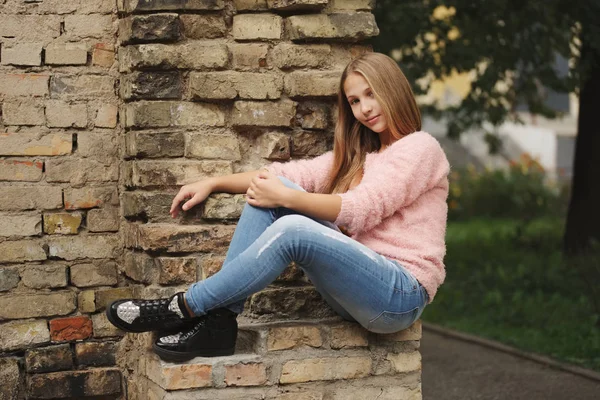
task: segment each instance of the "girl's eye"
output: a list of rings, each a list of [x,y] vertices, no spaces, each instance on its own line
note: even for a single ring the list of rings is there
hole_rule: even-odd
[[[352,100],[351,100],[350,104],[352,105],[356,103],[358,100],[359,99],[354,99]]]
[[[374,96],[373,92],[369,92],[369,94],[367,94],[371,97],[375,97]]]

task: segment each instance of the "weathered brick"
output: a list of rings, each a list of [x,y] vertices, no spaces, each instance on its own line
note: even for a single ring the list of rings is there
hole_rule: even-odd
[[[306,102],[299,105],[297,110],[296,119],[300,126],[304,129],[314,129],[321,130],[329,128],[330,114],[330,106],[322,103],[318,103]]]
[[[326,9],[326,12],[353,11],[368,11],[373,10],[375,6],[376,0],[329,0],[329,3]]]
[[[35,0],[22,2],[17,0],[13,3],[25,3],[23,4],[19,4],[19,8],[25,8],[26,12],[32,14],[70,14],[76,12],[80,14],[109,14],[113,12],[115,7],[115,0],[98,0],[91,2],[88,0],[72,0],[68,2],[64,2],[64,0],[47,0],[41,1]]]
[[[126,252],[124,260],[124,273],[130,278],[136,281],[144,283],[153,283],[158,281],[159,271],[154,259],[143,253],[138,253]]]
[[[128,104],[124,108],[125,114],[125,127],[148,128],[178,126],[225,126],[225,114],[221,106],[214,104],[208,104],[185,102],[177,102],[161,101],[151,102],[142,101]]]
[[[114,46],[109,43],[98,43],[94,45],[92,52],[92,64],[103,67],[110,68],[114,64],[115,60],[115,53]]]
[[[7,291],[17,287],[20,279],[18,269],[14,268],[0,268],[0,291]]]
[[[231,161],[208,160],[206,161],[158,161],[142,160],[128,163],[131,168],[131,175],[125,178],[128,186],[140,187],[185,185],[207,177],[225,175],[233,173]]]
[[[244,72],[229,72],[222,72],[194,73],[190,74],[190,91],[192,96],[196,99],[232,99],[236,98],[249,99],[278,99],[281,95],[283,87],[283,77],[275,74],[267,74]]]
[[[297,103],[286,100],[276,102],[259,102],[235,101],[232,113],[232,124],[235,126],[254,126],[277,127],[288,127],[292,125],[292,121],[296,113],[296,109]]]
[[[228,54],[227,47],[223,44],[218,44],[195,41],[182,44],[144,44],[124,47],[119,50],[120,71],[124,72],[134,69],[150,68],[173,69],[196,69],[200,70],[213,69],[224,69],[228,64]]]
[[[85,65],[87,62],[88,48],[85,43],[52,43],[45,47],[45,63],[49,65]]]
[[[64,35],[70,39],[77,38],[108,38],[112,36],[113,15],[82,15],[76,14],[74,15],[67,15],[64,19]]]
[[[35,345],[45,343],[50,341],[50,336],[46,320],[29,320],[27,321],[13,321],[4,323],[0,325],[0,351],[10,351],[20,349],[25,349]]]
[[[303,131],[293,132],[291,139],[292,141],[292,157],[296,158],[301,157],[314,157],[324,153],[333,148],[333,139],[332,135],[326,135],[320,132]]]
[[[0,381],[3,385],[0,385],[0,398],[8,400],[17,399],[21,391],[21,379],[18,359],[11,357],[4,357],[0,359]]]
[[[102,182],[117,181],[119,168],[118,164],[109,164],[91,159],[69,159],[54,159],[46,161],[46,182],[69,182],[76,186],[82,186],[89,182]]]
[[[2,192],[3,196],[0,196],[0,210],[44,210],[62,208],[62,189],[59,187],[55,187],[43,185],[35,186],[6,186],[2,187]]]
[[[185,152],[185,156],[189,158],[211,159],[240,160],[241,158],[239,141],[236,136],[230,135],[204,134],[196,134],[192,133],[187,136],[187,142]]]
[[[287,361],[283,366],[279,382],[283,384],[325,380],[350,379],[361,378],[370,375],[372,360],[367,357],[341,357],[337,358],[321,358]]]
[[[72,134],[60,133],[49,133],[42,135],[36,132],[26,133],[28,132],[18,132],[16,133],[0,133],[0,155],[7,156],[32,156],[36,155],[45,156],[66,155],[71,153],[72,149]]]
[[[0,26],[0,37],[10,37],[22,42],[41,42],[46,43],[60,35],[60,26],[61,18],[57,15],[18,15],[2,14]]]
[[[267,340],[267,350],[270,351],[289,349],[301,346],[321,347],[323,343],[318,327],[310,326],[293,326],[289,327],[278,327],[269,329]]]
[[[273,64],[282,69],[299,68],[319,68],[324,67],[328,63],[331,56],[331,46],[327,44],[322,44],[300,45],[285,43],[281,43],[273,48],[272,55]]]
[[[152,99],[181,99],[183,92],[183,87],[181,74],[177,71],[168,71],[162,72],[148,71],[136,72],[128,75],[124,75],[121,79],[120,94],[122,99],[127,100]]]
[[[327,5],[329,0],[267,0],[269,8],[281,11],[317,11],[323,8]]]
[[[330,344],[332,348],[337,349],[352,347],[364,347],[368,346],[367,331],[358,324],[345,323],[331,327],[331,331]]]
[[[82,221],[82,213],[66,213],[62,212],[62,213],[43,214],[44,226],[44,233],[51,234],[77,234]]]
[[[77,297],[78,311],[82,313],[92,313],[96,311],[95,304],[95,294],[93,290],[86,290],[79,293]],[[98,325],[94,322],[96,317],[92,316],[93,325],[95,326],[95,332],[99,329]],[[98,336],[95,333],[94,336]]]
[[[144,250],[163,250],[167,252],[214,252],[221,251],[227,248],[233,234],[234,227],[226,225],[200,225],[184,226],[161,224],[146,224],[142,225],[134,224],[128,224],[126,229],[124,230],[125,246],[131,248],[140,248]]]
[[[422,324],[420,320],[419,320],[414,323],[408,328],[404,330],[395,333],[389,334],[378,334],[377,336],[379,340],[388,341],[398,342],[405,341],[420,340],[422,336]]]
[[[212,386],[212,366],[204,364],[182,364],[176,365],[162,364],[156,361],[147,363],[147,376],[165,390],[176,390],[194,388],[208,387]]]
[[[67,260],[72,260],[84,258],[100,259],[107,258],[115,258],[119,247],[119,236],[95,235],[89,236],[61,237],[52,237],[48,240],[49,256]]]
[[[93,209],[88,212],[87,217],[87,227],[90,232],[115,232],[119,230],[119,216],[118,209],[114,208],[104,208],[102,209]]]
[[[43,96],[48,94],[48,86],[49,76],[41,74],[14,74],[4,73],[0,75],[0,95],[13,96]]]
[[[265,14],[240,14],[233,16],[233,22],[232,33],[235,40],[276,40],[281,39],[283,20],[279,15],[263,13]]]
[[[155,11],[178,10],[222,10],[224,7],[224,0],[166,0],[146,0],[142,1],[138,0],[124,0],[123,2],[118,4],[120,11],[132,12],[139,11]]]
[[[267,0],[234,0],[234,4],[237,11],[252,11],[267,10],[268,8]]]
[[[92,315],[92,319],[94,330],[94,337],[97,338],[124,336],[124,332],[117,328],[109,322],[104,311],[96,314]]]
[[[72,371],[56,372],[44,374],[35,374],[28,377],[27,384],[28,393],[31,398],[42,399],[65,398],[80,398],[84,396],[97,396],[116,395],[121,393],[121,372],[117,369],[112,369],[104,368],[102,369],[93,369],[82,371]]]
[[[96,116],[94,120],[94,126],[102,128],[115,128],[117,124],[118,112],[118,108],[116,105],[108,104],[104,104],[97,109]]]
[[[165,14],[135,15],[119,20],[119,39],[124,43],[162,42],[170,42],[179,40],[181,37],[181,26],[178,14]]]
[[[34,265],[25,267],[21,275],[21,279],[24,285],[28,287],[37,289],[50,288],[59,288],[67,286],[67,273],[66,266],[62,265]]]
[[[90,99],[97,100],[100,98],[111,98],[115,96],[115,80],[112,76],[96,75],[81,75],[77,76],[61,75],[54,75],[50,81],[50,96],[55,99],[72,100]],[[56,104],[64,106],[64,103],[56,103]]]
[[[228,386],[259,386],[264,385],[267,381],[267,375],[266,366],[262,363],[240,363],[232,365],[225,365],[225,384]]]
[[[42,294],[12,295],[0,297],[0,318],[5,319],[19,319],[41,317],[48,317],[58,315],[66,315],[74,311],[76,307],[75,302],[75,292],[51,292],[53,293]]]
[[[28,373],[34,373],[51,372],[72,369],[73,367],[73,359],[70,347],[68,344],[64,344],[28,350],[25,354],[25,365]]]
[[[81,343],[77,343],[75,347],[75,351],[77,363],[80,366],[89,366],[98,367],[115,365],[116,361],[115,353],[117,349],[117,346],[115,342],[85,342]]]
[[[4,160],[0,160],[0,181],[26,181],[33,182],[40,181],[42,177],[43,161],[33,160],[34,161],[26,160],[2,159]]]
[[[252,295],[247,308],[248,312],[257,316],[291,319],[300,318],[322,318],[336,315],[335,313],[322,298],[314,287],[284,287],[275,289],[266,289]]]
[[[180,157],[184,155],[185,147],[185,141],[183,132],[152,132],[130,131],[126,137],[126,151],[128,156],[137,157]]]
[[[79,264],[72,265],[70,268],[70,281],[72,285],[79,287],[86,287],[106,285],[116,285],[118,281],[117,278],[117,264],[111,261],[104,262]]]
[[[112,302],[120,299],[129,298],[133,297],[133,291],[131,287],[123,287],[119,288],[101,289],[95,291],[95,305],[96,311],[103,309]]]
[[[408,400],[419,400],[423,398],[420,386],[410,385],[406,384],[406,378],[404,378],[393,386],[380,386],[382,385],[372,386],[362,385],[342,387],[336,388],[336,390],[332,392],[331,400],[364,399],[391,400],[405,399]]]
[[[64,194],[64,205],[66,210],[87,209],[97,207],[101,207],[105,205],[119,205],[117,188],[112,186],[108,186],[106,187],[99,187],[73,188],[65,189]]]
[[[11,262],[34,261],[38,261],[45,260],[47,257],[43,248],[39,242],[29,241],[21,240],[23,241],[6,241],[0,243],[0,262]]]
[[[333,97],[337,95],[341,72],[334,71],[330,72],[310,72],[296,71],[285,76],[285,90],[291,98],[308,97]]]
[[[421,355],[418,351],[414,351],[416,352],[393,354],[391,353],[387,355],[387,360],[391,361],[393,368],[396,373],[404,373],[421,370]]]
[[[213,256],[209,257],[205,257],[202,261],[202,279],[206,279],[213,275],[221,270],[225,260],[225,257],[218,257]]]
[[[46,105],[46,111],[47,127],[66,127],[85,128],[87,125],[87,117],[88,113],[86,104],[70,104],[60,101],[49,101]]]
[[[329,39],[341,39],[351,41],[356,41],[379,35],[379,30],[374,19],[374,15],[370,13],[338,13],[329,15],[323,14],[299,15],[288,17],[286,23],[286,30],[290,40]]]
[[[2,57],[0,64],[5,65],[32,66],[37,66],[41,65],[41,56],[43,45],[40,43],[19,43],[12,47],[8,48],[2,48]]]
[[[271,160],[290,160],[290,139],[288,135],[280,132],[267,132],[260,137],[258,144],[261,157]]]
[[[205,219],[226,219],[234,220],[239,218],[246,203],[245,196],[240,194],[236,195],[221,193],[219,194],[212,194],[206,199],[201,217]]]
[[[2,222],[0,225],[0,237],[12,237],[35,236],[41,234],[41,216],[37,213],[33,213],[16,215],[3,213],[0,212],[0,219]]]
[[[2,119],[5,125],[45,125],[44,108],[44,104],[40,101],[36,99],[13,99],[15,100],[5,101],[2,105]]]
[[[217,15],[199,15],[185,14],[180,16],[180,18],[183,28],[184,36],[188,39],[213,39],[225,36],[227,29],[223,16]]]
[[[63,318],[50,320],[49,324],[51,337],[51,341],[62,341],[81,340],[89,338],[92,334],[93,328],[91,319],[86,316],[77,316],[75,317]]]
[[[193,283],[197,281],[196,275],[197,265],[197,259],[189,257],[185,258],[159,257],[155,261],[160,272],[159,279],[159,283],[165,285],[188,283]]]
[[[87,158],[92,161],[96,161],[102,164],[97,173],[101,175],[101,171],[109,173],[98,179],[104,179],[113,178],[114,168],[110,168],[110,164],[114,164],[118,163],[119,158],[119,139],[116,132],[108,130],[97,130],[93,131],[87,131],[79,133],[77,137],[77,144],[78,142],[77,153],[81,156]]]
[[[267,44],[247,43],[234,43],[227,45],[232,55],[232,65],[235,70],[256,70],[262,68],[268,67],[268,54],[269,48]]]

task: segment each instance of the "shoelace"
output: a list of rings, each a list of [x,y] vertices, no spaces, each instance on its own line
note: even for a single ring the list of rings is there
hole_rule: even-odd
[[[180,340],[185,340],[187,339],[200,330],[200,328],[204,328],[206,325],[206,319],[202,318],[195,326],[188,331],[184,333],[180,336]]]
[[[171,299],[167,299],[151,300],[142,301],[137,304],[140,310],[140,322],[147,321],[159,321],[167,319],[172,319],[176,314],[168,309],[169,304]]]

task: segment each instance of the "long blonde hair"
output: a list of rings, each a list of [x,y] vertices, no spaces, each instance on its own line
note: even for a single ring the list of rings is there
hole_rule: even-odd
[[[351,73],[359,73],[364,77],[380,105],[392,137],[398,139],[421,129],[421,116],[413,92],[405,76],[395,61],[386,55],[379,53],[370,52],[364,54],[350,62],[344,70],[340,80],[337,103],[338,107],[338,113],[334,136],[333,154],[334,158],[333,165],[323,193],[341,193],[346,192],[357,175],[362,175],[364,162],[367,153],[379,150],[381,146],[379,135],[363,125],[354,116],[344,90],[344,82]]]

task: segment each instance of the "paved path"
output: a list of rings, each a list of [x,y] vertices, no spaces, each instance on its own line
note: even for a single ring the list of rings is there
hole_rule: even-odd
[[[423,328],[423,337],[421,343],[421,351],[423,359],[422,392],[424,400],[600,400],[600,382],[589,379],[483,346],[444,336]]]

